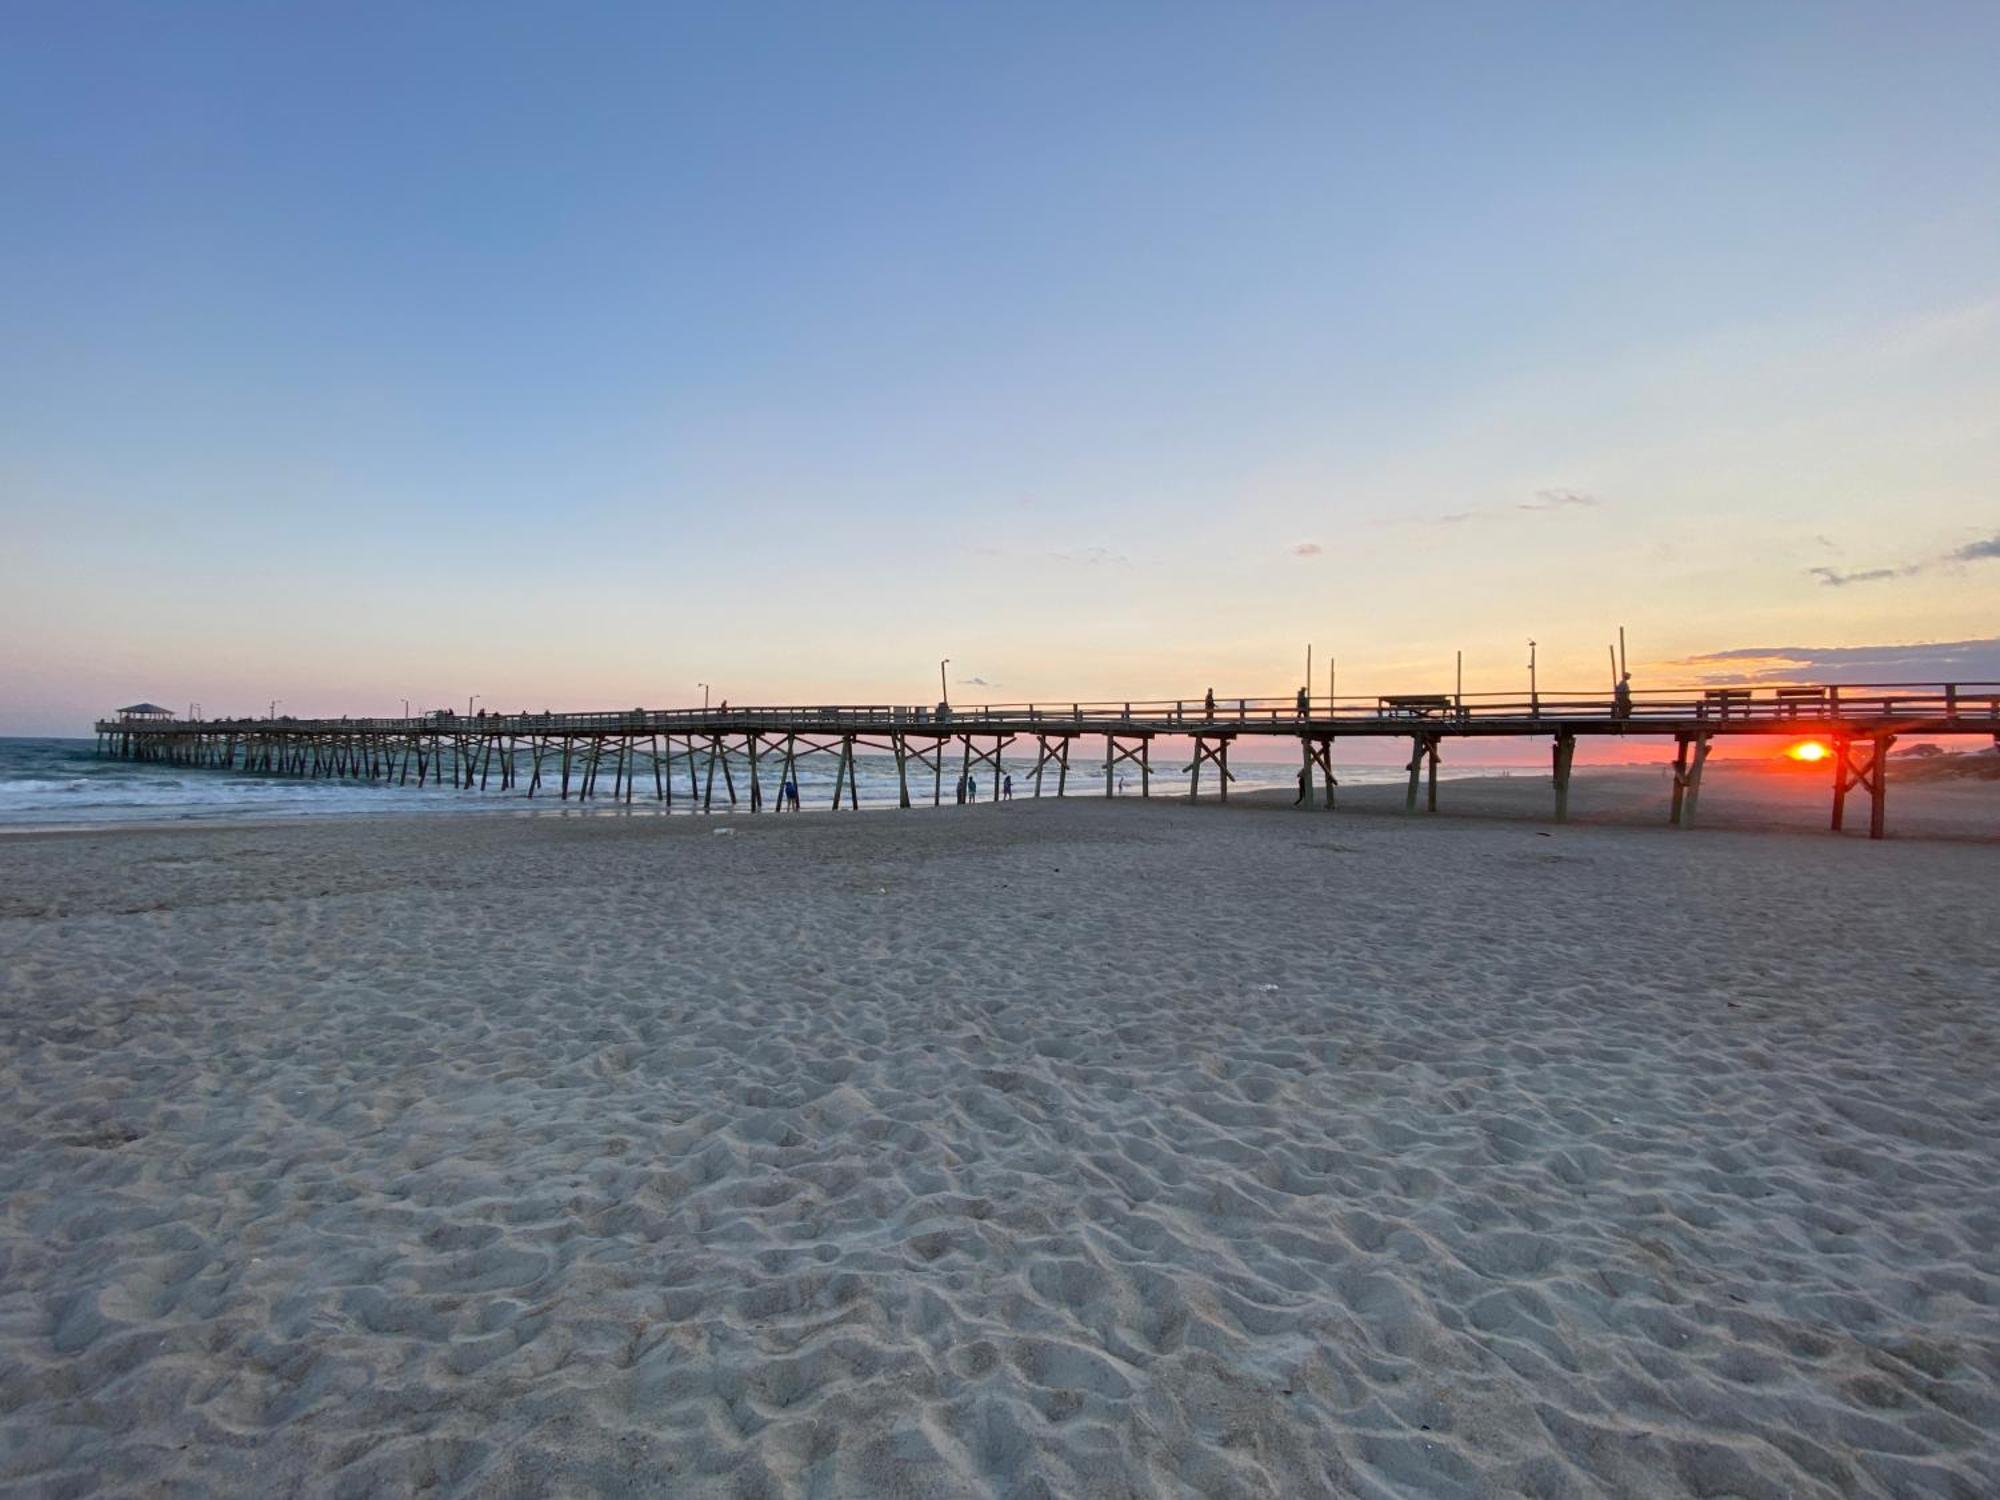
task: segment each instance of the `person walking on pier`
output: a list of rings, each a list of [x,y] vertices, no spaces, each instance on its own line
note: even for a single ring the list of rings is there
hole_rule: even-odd
[[[1624,673],[1614,687],[1614,700],[1613,715],[1616,720],[1628,720],[1632,714],[1632,696],[1629,673]]]
[[[1206,718],[1212,721],[1215,716],[1216,701],[1213,688],[1206,689],[1204,704]]]

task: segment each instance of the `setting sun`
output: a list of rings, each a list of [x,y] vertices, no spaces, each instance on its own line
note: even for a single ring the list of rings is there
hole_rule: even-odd
[[[1803,741],[1792,746],[1785,752],[1792,760],[1809,763],[1823,761],[1829,754],[1828,746],[1818,741]]]

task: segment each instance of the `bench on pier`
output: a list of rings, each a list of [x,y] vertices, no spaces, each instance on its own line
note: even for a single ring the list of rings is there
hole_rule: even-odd
[[[1742,717],[1750,714],[1753,690],[1746,688],[1714,688],[1704,691],[1703,710],[1705,715],[1721,718]]]
[[[1388,695],[1378,699],[1378,717],[1387,719],[1406,718],[1429,718],[1449,715],[1453,702],[1448,694],[1415,694],[1411,695]]]
[[[1774,693],[1781,716],[1789,718],[1821,716],[1827,705],[1827,696],[1824,688],[1779,688]]]

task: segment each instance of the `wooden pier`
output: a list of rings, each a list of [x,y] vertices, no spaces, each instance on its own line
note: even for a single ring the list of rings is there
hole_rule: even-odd
[[[983,775],[993,801],[1001,797],[1003,753],[1016,743],[1034,748],[1031,796],[1065,796],[1077,740],[1103,739],[1105,795],[1113,795],[1120,767],[1136,772],[1142,798],[1153,793],[1155,740],[1191,740],[1184,795],[1198,797],[1205,772],[1226,802],[1231,745],[1246,739],[1295,741],[1300,752],[1300,805],[1335,806],[1334,746],[1339,740],[1398,740],[1410,746],[1405,810],[1438,809],[1438,769],[1447,742],[1544,737],[1550,743],[1554,817],[1567,819],[1572,761],[1578,741],[1592,737],[1672,741],[1674,774],[1668,821],[1685,829],[1696,819],[1704,768],[1716,743],[1739,739],[1818,740],[1829,747],[1833,830],[1842,830],[1850,792],[1868,796],[1870,837],[1884,836],[1890,750],[1900,737],[1980,736],[2000,745],[2000,683],[1900,684],[1666,689],[1628,696],[1404,694],[1365,698],[1245,698],[1106,703],[892,706],[729,707],[556,714],[435,713],[409,718],[176,720],[151,707],[97,723],[98,753],[132,760],[268,774],[507,791],[581,801],[685,800],[699,809],[784,807],[779,795],[812,756],[833,762],[833,807],[860,807],[855,757],[868,751],[894,758],[901,807],[943,804],[947,767],[955,770],[954,793]]]

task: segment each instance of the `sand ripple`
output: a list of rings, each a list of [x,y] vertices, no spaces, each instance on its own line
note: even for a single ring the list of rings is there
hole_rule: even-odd
[[[1985,1496],[2000,1490],[2000,1089],[1994,1070],[2000,951],[1990,934],[1991,850],[1594,829],[1440,828],[1237,812],[1017,807],[993,813],[665,827],[485,820],[41,841],[0,851],[15,904],[0,922],[0,1488],[31,1495],[124,1492],[790,1495]]]

